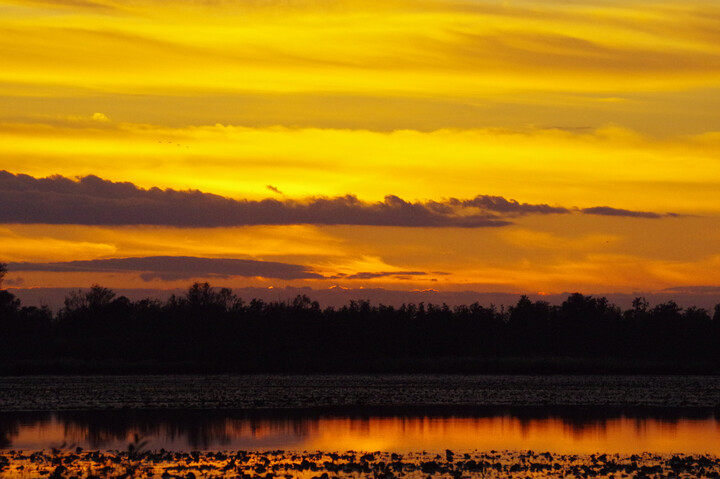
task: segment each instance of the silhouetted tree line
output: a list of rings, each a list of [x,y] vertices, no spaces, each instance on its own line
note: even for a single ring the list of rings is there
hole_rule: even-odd
[[[227,288],[217,289],[205,283],[196,283],[182,296],[173,296],[166,302],[149,299],[133,301],[101,286],[70,294],[57,315],[46,308],[25,307],[10,293],[0,289],[0,371],[23,372],[22,366],[44,372],[53,372],[53,365],[71,371],[75,364],[95,365],[99,372],[124,371],[129,363],[149,371],[212,372],[385,371],[512,372],[512,358],[536,361],[587,361],[591,364],[600,364],[598,372],[613,372],[604,366],[618,360],[628,365],[650,362],[663,365],[651,370],[657,372],[690,371],[707,372],[720,371],[720,303],[713,312],[693,307],[682,309],[673,300],[652,307],[642,298],[637,298],[625,312],[604,298],[572,294],[559,307],[522,296],[516,304],[504,310],[475,304],[456,306],[427,304],[373,305],[367,301],[353,301],[339,308],[323,308],[303,294],[291,301],[265,302],[257,298],[245,303]],[[533,372],[527,365],[517,371]]]

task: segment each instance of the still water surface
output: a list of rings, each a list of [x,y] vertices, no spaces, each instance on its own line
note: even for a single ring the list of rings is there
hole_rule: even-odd
[[[579,410],[567,413],[534,409],[516,409],[477,412],[472,414],[344,414],[335,412],[301,411],[261,412],[177,410],[142,411],[101,411],[37,413],[0,413],[0,449],[38,450],[54,447],[96,449],[126,449],[136,434],[148,442],[148,449],[189,450],[211,450],[376,451],[409,452],[454,450],[458,451],[521,450],[548,451],[566,454],[588,454],[598,452],[631,454],[646,451],[661,453],[709,454],[720,455],[720,420],[714,411],[697,412],[667,411],[661,413]]]

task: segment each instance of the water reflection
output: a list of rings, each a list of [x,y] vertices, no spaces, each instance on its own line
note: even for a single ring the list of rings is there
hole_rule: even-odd
[[[136,433],[148,441],[150,449],[191,450],[354,450],[408,452],[412,451],[477,450],[531,450],[583,454],[602,452],[630,454],[645,451],[661,453],[720,454],[720,418],[715,410],[671,410],[553,409],[539,408],[451,410],[445,408],[436,410],[319,411],[315,410],[241,411],[195,410],[129,410],[38,413],[0,413],[0,448],[30,450],[77,446],[94,449],[125,449]]]

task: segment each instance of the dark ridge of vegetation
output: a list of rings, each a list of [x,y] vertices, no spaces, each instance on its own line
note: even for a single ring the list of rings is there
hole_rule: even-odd
[[[432,304],[374,305],[367,301],[352,301],[346,307],[321,309],[318,303],[303,295],[290,302],[266,302],[254,299],[246,303],[225,288],[217,290],[206,283],[196,283],[181,297],[173,296],[166,302],[147,299],[132,301],[100,286],[70,294],[57,315],[46,308],[24,307],[11,293],[0,289],[0,374],[81,373],[174,373],[330,372],[535,373],[720,373],[720,303],[712,313],[696,307],[681,309],[673,300],[651,307],[642,297],[635,300],[631,309],[623,311],[603,298],[573,294],[558,307],[522,296],[515,306],[500,310],[475,304],[452,307]]]

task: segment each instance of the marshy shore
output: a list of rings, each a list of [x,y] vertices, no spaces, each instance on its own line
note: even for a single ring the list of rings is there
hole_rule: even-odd
[[[172,478],[195,479],[201,478],[324,479],[361,478],[386,479],[405,478],[409,479],[518,478],[648,478],[652,477],[695,478],[720,478],[720,458],[706,455],[660,455],[648,453],[629,455],[616,454],[562,455],[548,452],[516,451],[455,452],[448,450],[441,454],[424,452],[401,454],[386,452],[288,452],[284,451],[254,452],[241,451],[197,452],[143,451],[141,446],[132,445],[125,451],[52,450],[48,451],[0,451],[0,478],[33,478],[37,477],[90,479],[111,478]]]

